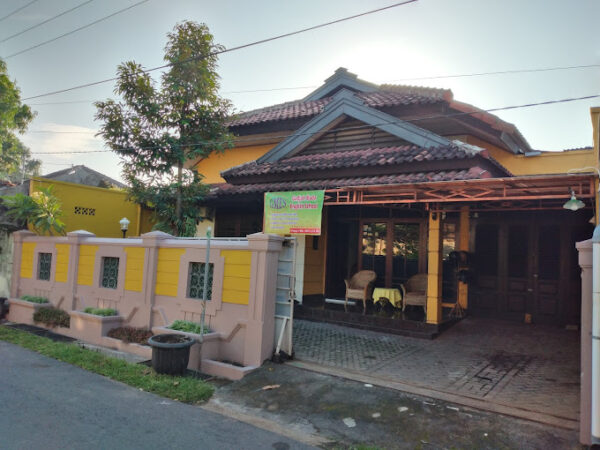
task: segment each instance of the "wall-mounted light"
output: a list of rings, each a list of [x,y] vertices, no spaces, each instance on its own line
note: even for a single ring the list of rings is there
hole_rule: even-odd
[[[125,238],[126,237],[126,233],[128,229],[130,222],[126,217],[124,217],[119,221],[120,227],[120,228],[123,234],[123,238]]]
[[[577,199],[573,190],[571,188],[571,197],[568,201],[563,204],[563,208],[568,210],[575,211],[585,207],[585,205],[583,201]]]

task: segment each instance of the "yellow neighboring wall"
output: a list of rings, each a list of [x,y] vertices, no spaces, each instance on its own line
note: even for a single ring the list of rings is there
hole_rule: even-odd
[[[253,161],[262,156],[276,145],[274,142],[273,144],[260,145],[244,147],[239,147],[227,150],[222,154],[213,153],[206,158],[197,163],[194,168],[198,173],[204,176],[203,182],[208,184],[221,183],[226,181],[220,176],[220,172],[235,166],[243,164],[250,161]]]
[[[120,190],[101,188],[41,178],[33,178],[30,183],[30,195],[42,188],[53,186],[54,193],[60,200],[62,207],[63,215],[62,219],[66,225],[66,231],[85,230],[93,233],[100,237],[122,237],[119,222],[123,217],[127,217],[130,221],[128,236],[134,236],[139,235],[140,227],[140,206],[126,199],[127,193]],[[149,228],[148,224],[143,223],[141,228],[145,230]],[[143,216],[145,221],[149,221],[149,216]]]

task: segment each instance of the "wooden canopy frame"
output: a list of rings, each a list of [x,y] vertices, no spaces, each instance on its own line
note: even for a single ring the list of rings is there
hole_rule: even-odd
[[[530,176],[478,179],[470,180],[389,185],[359,186],[326,190],[324,204],[329,206],[340,205],[370,205],[423,203],[428,204],[440,204],[478,202],[477,206],[483,210],[500,209],[521,209],[526,210],[537,209],[560,208],[569,198],[572,190],[579,199],[592,199],[596,196],[595,174],[579,174],[575,175]],[[436,209],[449,210],[436,205]]]

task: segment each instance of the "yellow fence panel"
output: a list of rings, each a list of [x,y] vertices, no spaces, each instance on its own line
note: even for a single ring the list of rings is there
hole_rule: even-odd
[[[56,244],[56,260],[55,281],[57,282],[66,283],[68,278],[68,268],[69,264],[70,244]]]

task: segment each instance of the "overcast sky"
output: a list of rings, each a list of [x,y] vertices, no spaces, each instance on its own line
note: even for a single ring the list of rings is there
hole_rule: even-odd
[[[221,90],[239,112],[303,97],[317,87],[341,65],[366,81],[451,88],[456,99],[485,109],[600,94],[600,67],[542,72],[419,80],[413,78],[498,71],[600,64],[600,35],[597,24],[600,11],[599,0],[423,0],[285,39],[225,54],[220,57]],[[189,20],[207,23],[217,43],[231,47],[395,3],[390,0],[219,1],[181,0],[151,0],[90,27],[16,56],[10,55],[90,23],[135,3],[140,0],[94,0],[70,13],[26,33],[0,43],[0,56],[6,59],[10,76],[18,82],[23,98],[113,77],[118,63],[132,59],[148,68],[161,65],[167,34],[178,21]],[[43,173],[62,169],[71,164],[83,164],[119,179],[119,158],[111,153],[44,155],[39,153],[102,150],[103,142],[93,136],[99,125],[94,120],[93,101],[113,97],[114,81],[100,85],[27,101],[38,114],[23,140],[43,163]],[[534,149],[557,150],[592,145],[589,107],[600,106],[600,98],[496,113],[517,126]],[[12,35],[78,5],[86,0],[39,0],[0,23],[0,42]],[[0,4],[1,18],[32,0],[3,0]],[[276,88],[283,89],[266,92],[235,92]]]

